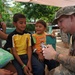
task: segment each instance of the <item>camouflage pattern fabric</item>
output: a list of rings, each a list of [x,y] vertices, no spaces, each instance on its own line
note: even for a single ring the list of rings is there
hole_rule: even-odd
[[[59,61],[63,61],[61,64],[61,65],[54,69],[50,71],[49,75],[75,75],[75,56],[74,58],[75,54],[75,34],[73,34],[72,37],[72,44],[70,49],[70,53],[71,59],[70,57],[66,57],[66,61],[65,59]],[[62,8],[59,10],[57,12],[55,16],[55,18],[53,22],[55,24],[57,24],[57,21],[61,16],[66,15],[70,15],[75,14],[75,6],[68,6],[64,8]],[[73,55],[73,59],[72,57]]]
[[[58,19],[63,15],[71,15],[75,13],[75,6],[68,6],[64,8],[62,8],[56,12],[54,22],[53,20],[53,24],[57,24],[57,19]]]
[[[60,66],[57,67],[49,72],[49,75],[75,75],[75,72],[74,72],[70,70],[68,69],[70,68],[65,68],[67,65],[65,63],[64,67],[61,63]],[[73,34],[72,37],[72,43],[70,51],[70,56],[75,56],[75,34]],[[71,63],[73,63],[75,65],[72,61]]]
[[[49,72],[49,75],[75,75],[75,73],[67,69],[61,65],[60,66],[54,69]]]

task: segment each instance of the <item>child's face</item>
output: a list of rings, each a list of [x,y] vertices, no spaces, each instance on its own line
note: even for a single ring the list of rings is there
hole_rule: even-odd
[[[26,26],[26,19],[25,18],[21,18],[15,23],[14,21],[14,24],[16,28],[17,31],[21,33],[25,30]]]
[[[45,26],[40,23],[37,23],[35,26],[35,30],[37,34],[41,34],[44,33],[44,32],[46,28],[44,27]]]

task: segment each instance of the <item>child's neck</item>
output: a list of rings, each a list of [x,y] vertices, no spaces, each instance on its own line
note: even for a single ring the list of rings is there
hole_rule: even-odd
[[[23,33],[23,31],[15,30],[19,33]]]
[[[45,33],[45,32],[41,33],[37,33],[35,34],[41,35]]]

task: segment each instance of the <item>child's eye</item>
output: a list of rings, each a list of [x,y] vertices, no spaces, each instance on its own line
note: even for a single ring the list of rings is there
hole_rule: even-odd
[[[21,24],[23,24],[23,22],[18,22]]]
[[[34,26],[37,27],[39,26]]]
[[[42,28],[42,26],[39,26],[39,28]]]
[[[26,22],[18,22],[21,24],[26,24]]]

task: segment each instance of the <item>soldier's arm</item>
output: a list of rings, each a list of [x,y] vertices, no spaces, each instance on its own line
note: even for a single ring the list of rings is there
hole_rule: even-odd
[[[1,31],[0,32],[0,38],[6,40],[8,35]]]
[[[71,56],[65,55],[67,56],[60,54],[59,54],[56,59],[57,60],[61,63],[59,64],[61,64],[68,69],[74,72],[75,72],[75,56]]]

